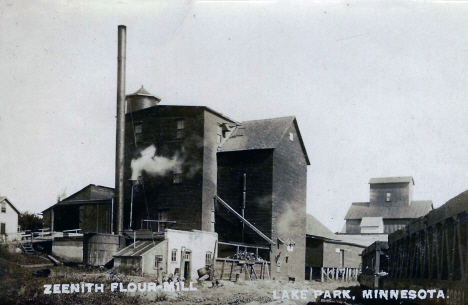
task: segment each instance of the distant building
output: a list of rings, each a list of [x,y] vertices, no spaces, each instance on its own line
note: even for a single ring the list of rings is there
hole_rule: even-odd
[[[114,198],[114,189],[112,188],[91,184],[66,198],[43,211],[43,227],[50,227],[51,231],[55,231],[80,230],[79,233],[86,233],[90,232],[99,233],[112,233],[111,223],[113,198]]]
[[[5,197],[0,197],[0,241],[10,241],[19,239],[18,232],[18,218],[20,213],[12,203]]]
[[[433,204],[431,200],[417,201],[413,200],[413,190],[414,182],[413,177],[389,177],[387,178],[373,178],[369,181],[370,187],[370,198],[369,202],[356,202],[352,204],[345,217],[346,223],[343,233],[347,234],[366,235],[383,235],[385,240],[387,235],[403,227],[410,221],[426,214],[433,209]]]

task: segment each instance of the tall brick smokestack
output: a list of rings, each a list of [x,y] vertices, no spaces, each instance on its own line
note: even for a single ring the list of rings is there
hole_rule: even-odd
[[[116,206],[114,210],[116,217],[114,217],[114,232],[117,234],[122,234],[123,230],[123,220],[124,198],[124,146],[125,124],[125,85],[126,51],[126,26],[122,25],[118,25],[118,62],[117,85],[117,105],[116,128],[116,160],[115,183],[116,192],[115,199]]]

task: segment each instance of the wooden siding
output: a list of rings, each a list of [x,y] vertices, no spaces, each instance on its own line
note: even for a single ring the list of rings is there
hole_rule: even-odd
[[[202,189],[203,177],[202,172],[204,153],[203,147],[204,119],[203,109],[198,107],[163,107],[157,106],[152,109],[143,110],[133,113],[133,123],[138,122],[142,124],[142,142],[135,143],[131,116],[127,115],[126,131],[125,190],[124,228],[128,228],[132,187],[130,181],[132,173],[130,164],[133,158],[137,158],[142,150],[152,145],[156,147],[158,156],[169,158],[179,157],[182,161],[182,182],[175,184],[173,180],[173,171],[166,172],[164,176],[153,176],[143,172],[142,176],[144,185],[139,187],[134,194],[133,228],[140,228],[141,220],[146,219],[158,220],[158,211],[167,210],[168,220],[178,222],[171,228],[184,230],[201,229],[202,199]],[[177,122],[180,118],[184,120],[184,127],[181,138],[177,139]]]
[[[79,228],[81,229],[80,233],[87,233],[91,232],[98,233],[111,233],[111,204],[98,204],[94,205],[84,205],[79,208],[80,218]]]
[[[381,206],[386,207],[405,206],[409,206],[412,199],[412,189],[410,185],[412,183],[384,183],[380,184],[370,184],[370,206]],[[391,194],[391,201],[387,202],[386,197],[387,192]]]
[[[240,210],[243,198],[243,186],[244,172],[246,175],[246,199],[245,218],[258,229],[271,238],[272,227],[271,229],[273,172],[273,150],[255,150],[251,151],[228,152],[218,153],[218,196],[221,198],[235,210],[240,213]],[[226,212],[222,206],[217,211],[218,216],[216,220],[216,231],[218,232],[220,241],[241,241],[241,226],[239,220]],[[246,226],[246,238],[245,242],[261,244],[266,244],[263,239]]]
[[[298,279],[305,279],[305,270],[304,266],[306,247],[306,199],[307,177],[307,165],[305,156],[299,141],[296,127],[294,121],[291,125],[274,151],[273,180],[272,234],[273,241],[279,238],[286,244],[279,243],[273,250],[272,257],[272,264],[277,264],[272,269],[272,278],[281,279],[287,279],[287,277],[295,277]],[[288,238],[295,242],[294,251],[290,252],[286,249]],[[290,133],[293,133],[293,141],[290,140]],[[278,269],[278,263],[282,264]]]
[[[218,128],[218,124],[226,123],[230,123],[229,121],[211,112],[205,111],[204,116],[204,134],[203,145],[204,149],[203,172],[202,204],[202,231],[212,231],[212,213],[214,209],[213,201],[213,197],[217,192],[217,161],[216,156],[219,143],[217,142]]]

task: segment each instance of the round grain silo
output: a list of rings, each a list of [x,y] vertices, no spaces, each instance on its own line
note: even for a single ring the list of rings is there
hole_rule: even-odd
[[[98,266],[105,265],[112,260],[114,254],[119,251],[119,235],[96,233],[85,233],[83,239],[83,260],[84,264],[89,265]]]

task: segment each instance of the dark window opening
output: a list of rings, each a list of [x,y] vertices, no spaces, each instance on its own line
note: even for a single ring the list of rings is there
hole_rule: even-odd
[[[181,120],[177,120],[177,133],[176,138],[179,139],[183,138],[184,134],[184,130],[185,126],[184,121],[182,118]]]
[[[183,174],[181,169],[179,168],[174,168],[173,175],[173,184],[179,184],[183,182]]]
[[[2,235],[6,234],[6,225],[5,223],[1,223],[0,226],[0,234],[4,234]]]
[[[6,213],[6,204],[4,203],[2,203],[1,207],[1,211],[2,213]]]
[[[168,219],[168,211],[159,211],[158,214],[158,220],[163,221],[167,221]]]
[[[162,255],[155,255],[155,268],[158,269],[162,267],[163,257]]]
[[[143,141],[142,127],[142,123],[136,123],[134,126],[135,143],[139,143]]]

